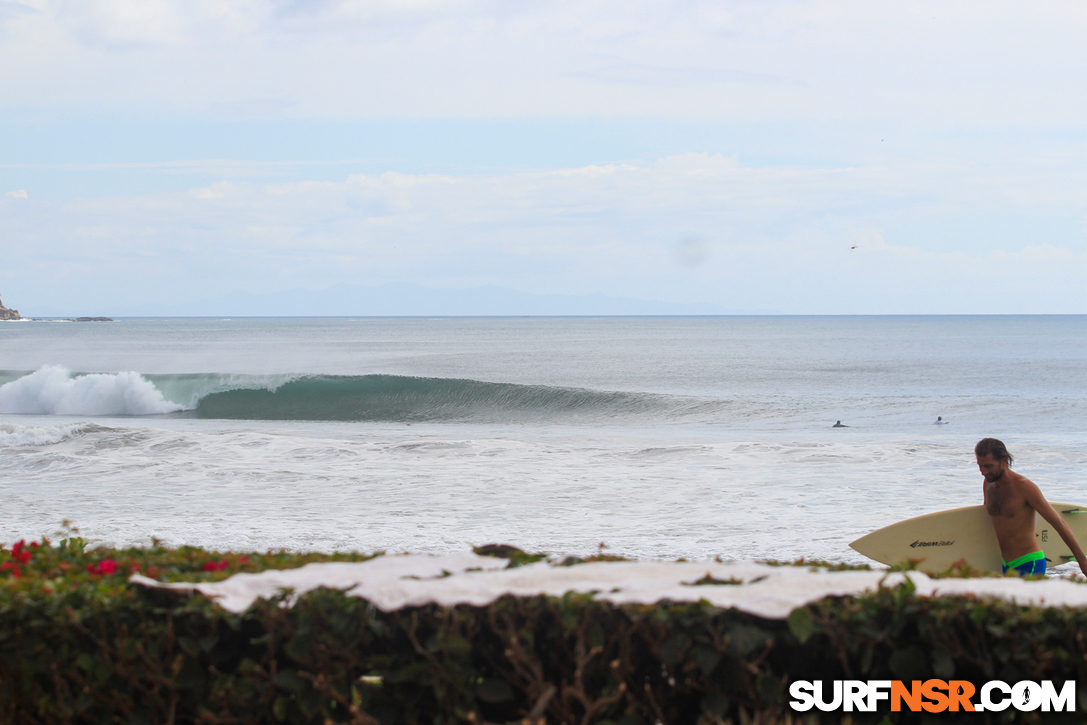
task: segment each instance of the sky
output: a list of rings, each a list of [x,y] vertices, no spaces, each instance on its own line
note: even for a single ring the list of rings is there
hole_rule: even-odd
[[[376,290],[409,290],[447,302],[469,294],[490,314],[510,313],[510,294],[565,302],[556,309],[592,314],[601,299],[650,301],[648,309],[801,314],[1087,314],[1085,216],[1087,193],[1087,5],[1076,2],[601,0],[521,2],[475,0],[0,0],[0,300],[30,315],[236,313],[252,300],[313,298],[319,314],[365,314]]]

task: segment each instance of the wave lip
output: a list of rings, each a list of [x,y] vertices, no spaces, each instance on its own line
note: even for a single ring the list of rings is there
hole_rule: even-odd
[[[159,415],[183,410],[184,406],[170,401],[149,381],[135,372],[82,374],[74,376],[63,366],[45,366],[36,371],[0,386],[0,414],[127,416]]]

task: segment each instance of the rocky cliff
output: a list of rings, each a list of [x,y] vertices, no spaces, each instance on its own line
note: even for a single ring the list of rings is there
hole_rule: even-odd
[[[15,320],[22,319],[18,310],[9,309],[3,306],[2,301],[0,301],[0,320]]]

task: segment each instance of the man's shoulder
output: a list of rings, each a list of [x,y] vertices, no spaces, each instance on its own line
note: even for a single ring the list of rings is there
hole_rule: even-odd
[[[1009,474],[1009,480],[1017,486],[1031,488],[1037,488],[1037,486],[1029,479],[1027,477],[1010,470],[1006,472]]]
[[[1019,474],[1015,474],[1009,479],[1018,495],[1021,496],[1025,503],[1033,508],[1039,504],[1039,500],[1044,501],[1044,496],[1039,487],[1026,477]]]

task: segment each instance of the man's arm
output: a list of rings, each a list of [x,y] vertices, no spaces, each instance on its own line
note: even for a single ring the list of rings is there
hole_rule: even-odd
[[[1023,494],[1029,505],[1053,527],[1072,552],[1083,574],[1087,577],[1087,558],[1071,530],[1058,513],[1044,497],[1038,487],[1032,482],[1024,478],[1022,482]]]

